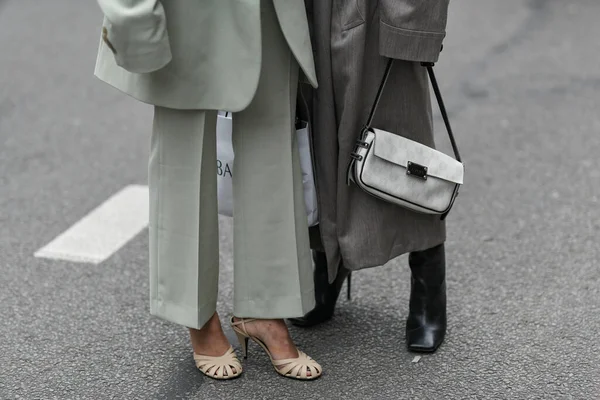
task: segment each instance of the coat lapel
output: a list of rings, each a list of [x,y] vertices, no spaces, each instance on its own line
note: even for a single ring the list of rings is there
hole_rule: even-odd
[[[273,0],[279,22],[284,35],[292,52],[299,64],[302,70],[312,86],[317,87],[317,81],[313,58],[313,53],[311,44],[306,16],[306,12],[304,0]]]

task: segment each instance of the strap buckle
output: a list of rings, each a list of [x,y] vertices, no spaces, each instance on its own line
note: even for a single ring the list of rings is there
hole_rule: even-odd
[[[364,157],[361,155],[355,152],[352,152],[351,154],[351,158],[353,158],[355,160],[359,161],[363,161]]]
[[[369,148],[369,144],[366,142],[361,140],[357,140],[356,142],[356,146],[359,147],[367,149]]]

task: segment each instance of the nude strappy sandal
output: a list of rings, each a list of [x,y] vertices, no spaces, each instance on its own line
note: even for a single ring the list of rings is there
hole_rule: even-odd
[[[224,380],[236,378],[240,376],[242,372],[242,366],[234,351],[233,347],[230,347],[223,356],[217,357],[201,355],[194,353],[193,359],[194,358],[197,368],[208,377],[219,380]],[[235,374],[233,370],[233,369],[235,369]]]
[[[299,357],[291,359],[274,360],[266,344],[256,337],[249,335],[246,330],[245,324],[255,321],[257,319],[241,319],[236,322],[232,316],[231,321],[231,325],[238,338],[243,352],[244,358],[247,358],[248,341],[251,339],[262,347],[269,357],[277,373],[285,377],[300,380],[313,380],[321,376],[322,372],[322,367],[314,360],[303,352],[298,350]],[[310,377],[308,374],[310,371]]]

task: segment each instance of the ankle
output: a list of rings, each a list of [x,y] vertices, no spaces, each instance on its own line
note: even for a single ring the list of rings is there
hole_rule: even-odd
[[[219,317],[217,313],[215,313],[204,325],[200,330],[205,331],[209,331],[220,330],[221,328],[221,322]]]
[[[270,336],[276,333],[283,333],[288,334],[288,327],[283,319],[256,319],[254,318],[250,319],[235,317],[233,317],[233,320],[237,325],[240,330],[244,331],[244,330],[253,335],[264,336]]]
[[[200,329],[189,328],[190,335],[193,343],[201,342],[206,340],[206,339],[217,335],[217,336],[222,334],[222,329],[221,325],[220,320],[216,314],[208,320]]]

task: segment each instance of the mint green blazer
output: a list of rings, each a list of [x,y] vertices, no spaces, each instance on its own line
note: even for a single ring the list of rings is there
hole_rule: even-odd
[[[304,0],[97,0],[105,16],[95,71],[95,75],[103,81],[145,103],[176,109],[197,109],[239,111],[245,109],[254,97],[261,69],[261,1],[273,1],[281,28],[290,48],[307,80],[316,88],[317,83]]]

